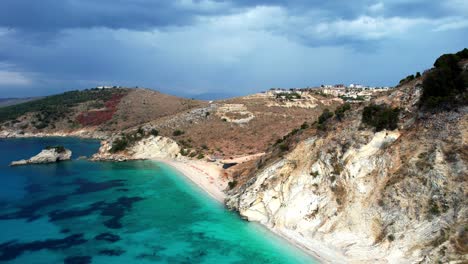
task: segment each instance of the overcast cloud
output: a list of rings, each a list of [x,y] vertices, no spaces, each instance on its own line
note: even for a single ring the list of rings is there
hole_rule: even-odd
[[[323,83],[360,83],[372,85],[393,85],[406,75],[429,68],[440,54],[462,50],[468,44],[468,2],[461,0],[434,1],[422,0],[355,1],[259,0],[216,1],[212,0],[78,0],[1,0],[0,8],[0,97],[36,96],[103,85],[117,85],[147,87],[175,95],[192,96],[207,93],[238,95],[260,91],[273,87],[302,87],[319,85]]]

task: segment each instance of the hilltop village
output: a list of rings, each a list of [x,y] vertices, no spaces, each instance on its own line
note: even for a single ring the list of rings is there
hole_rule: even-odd
[[[356,102],[369,101],[374,96],[387,91],[393,89],[393,87],[384,86],[384,87],[367,86],[359,84],[351,84],[347,86],[343,84],[337,84],[335,85],[322,85],[319,87],[295,88],[286,89],[280,88],[273,88],[263,93],[267,95],[267,96],[294,101],[298,101],[303,100],[309,95],[320,95],[326,97],[338,97],[348,102]]]

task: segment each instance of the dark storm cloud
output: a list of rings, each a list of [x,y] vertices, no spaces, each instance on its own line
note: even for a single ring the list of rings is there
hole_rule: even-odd
[[[359,82],[378,85],[390,85],[415,69],[422,70],[430,66],[435,56],[445,52],[453,52],[467,44],[468,4],[462,0],[393,0],[389,1],[359,0],[354,1],[282,0],[241,0],[231,1],[209,0],[0,0],[0,97],[49,94],[68,89],[84,88],[100,85],[146,86],[181,95],[235,91],[240,94],[278,86],[305,86],[330,82]]]
[[[39,1],[21,0],[2,0],[0,3],[0,25],[10,28],[19,29],[27,31],[52,31],[69,28],[81,28],[100,27],[115,28],[144,29],[149,27],[173,25],[181,25],[189,23],[192,18],[192,15],[209,13],[209,10],[195,10],[181,7],[176,5],[176,1],[168,0],[159,1],[125,0],[83,0],[79,1],[65,0],[43,0]]]
[[[155,27],[176,26],[192,24],[195,16],[217,15],[235,12],[240,8],[247,8],[262,5],[285,7],[293,14],[304,13],[311,10],[318,10],[329,18],[338,18],[348,19],[356,17],[365,13],[368,7],[379,3],[379,1],[364,0],[350,1],[324,1],[292,0],[288,1],[278,0],[238,0],[234,1],[196,0],[184,0],[180,1],[168,0],[82,0],[78,1],[72,0],[43,0],[39,1],[21,0],[1,0],[0,5],[0,25],[4,27],[28,31],[47,32],[70,28],[80,28],[103,27],[115,29],[123,28],[141,30]],[[384,3],[385,9],[382,15],[389,16],[395,15],[404,16],[426,16],[439,17],[451,11],[444,7],[443,1],[389,1]]]

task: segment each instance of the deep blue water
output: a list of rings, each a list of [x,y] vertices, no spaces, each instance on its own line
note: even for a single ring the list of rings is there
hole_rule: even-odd
[[[112,162],[91,162],[84,160],[75,160],[46,165],[36,165],[17,167],[7,167],[11,161],[31,157],[48,145],[63,145],[73,151],[73,157],[90,156],[100,147],[97,141],[68,138],[46,138],[42,139],[26,139],[0,140],[0,262],[15,263],[158,263],[315,263],[310,257],[275,236],[259,225],[241,220],[237,214],[226,210],[182,176],[164,164],[148,161],[118,163]]]

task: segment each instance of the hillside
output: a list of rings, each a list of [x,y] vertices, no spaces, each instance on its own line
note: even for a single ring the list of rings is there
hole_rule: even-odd
[[[431,94],[433,84],[426,81],[440,68],[437,66],[422,76],[412,79],[390,92],[361,105],[351,105],[349,110],[341,111],[333,117],[323,118],[312,127],[303,129],[286,139],[281,146],[274,147],[262,159],[231,168],[233,177],[227,205],[251,221],[259,221],[281,234],[301,244],[325,258],[340,256],[353,263],[467,263],[468,239],[467,230],[468,218],[467,185],[468,181],[467,168],[468,105],[466,99],[468,80],[448,93]],[[457,62],[456,76],[466,76],[468,63],[461,57]],[[426,104],[431,96],[438,104]]]
[[[163,116],[171,115],[204,105],[204,102],[176,97],[162,94],[155,91],[142,89],[116,88],[104,89],[94,88],[81,91],[73,91],[46,97],[33,101],[0,108],[0,122],[2,131],[9,131],[17,134],[60,133],[66,134],[81,131],[89,132],[91,138],[94,131],[108,136],[117,131],[145,123]]]

